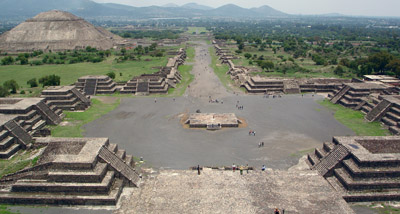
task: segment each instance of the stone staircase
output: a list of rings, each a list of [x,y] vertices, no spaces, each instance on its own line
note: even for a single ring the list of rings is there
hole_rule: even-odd
[[[336,145],[331,150],[331,145],[327,144],[327,148],[328,146],[330,150],[327,153],[325,148],[323,148],[323,150],[317,149],[315,151],[315,155],[309,155],[308,159],[312,166],[311,167],[312,170],[316,170],[318,171],[320,175],[325,176],[329,172],[335,168],[340,162],[341,161],[349,155],[348,151],[345,147],[340,145]],[[315,156],[317,156],[317,160],[316,161]],[[324,151],[326,152],[321,152]],[[325,147],[325,143],[324,146]]]
[[[291,80],[285,80],[284,83],[284,92],[287,94],[297,94],[301,93],[299,83],[297,81]]]
[[[389,102],[385,100],[382,100],[379,104],[374,107],[365,117],[365,119],[371,122],[374,121],[380,120],[383,116],[390,108],[392,104]]]
[[[59,124],[62,120],[60,116],[58,115],[52,110],[43,102],[39,102],[37,105],[37,107],[41,115],[43,115],[46,119],[47,123],[52,124],[50,125],[55,125]]]
[[[117,171],[133,185],[137,187],[139,185],[140,177],[140,176],[130,164],[122,160],[125,158],[125,151],[121,152],[120,153],[120,149],[116,154],[106,147],[104,147],[100,150],[99,157],[101,158],[112,167]],[[112,149],[116,148],[111,146],[110,148]]]
[[[343,87],[337,94],[336,94],[332,97],[330,101],[335,104],[339,102],[338,101],[350,90],[350,87],[348,86]]]
[[[84,87],[84,91],[86,95],[96,95],[97,81],[97,79],[86,79],[85,85]]]
[[[17,138],[18,143],[21,144],[22,147],[25,148],[30,146],[33,140],[31,135],[24,130],[18,123],[13,120],[12,120],[8,122],[3,126],[8,130],[8,131],[12,133],[13,136]]]

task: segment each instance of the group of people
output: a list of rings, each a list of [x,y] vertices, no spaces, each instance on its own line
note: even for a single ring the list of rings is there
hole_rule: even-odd
[[[274,213],[275,214],[284,214],[285,212],[285,211],[283,208],[281,213],[280,210],[277,208],[275,208]]]
[[[249,135],[255,136],[256,135],[256,131],[250,130],[249,133]]]
[[[247,165],[246,163],[246,167],[242,166],[237,167],[233,162],[232,167],[232,169],[234,173],[237,169],[239,170],[241,175],[243,175],[243,170],[247,170],[246,171],[248,175],[249,169],[248,163]]]
[[[259,149],[261,147],[264,147],[264,142],[260,142],[258,145]]]

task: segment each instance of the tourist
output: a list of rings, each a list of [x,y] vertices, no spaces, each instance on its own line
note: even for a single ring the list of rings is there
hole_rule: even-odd
[[[278,208],[275,208],[274,213],[275,214],[280,214],[280,212]]]
[[[200,168],[199,164],[197,168],[198,174],[199,176],[200,174]]]
[[[249,168],[248,164],[246,164],[246,169],[248,175],[249,169]]]
[[[262,171],[265,171],[266,169],[265,165],[262,166]]]
[[[234,173],[236,169],[236,166],[233,162],[232,169]]]
[[[155,104],[157,101],[156,97],[154,100]]]
[[[257,135],[256,134],[256,131],[253,131],[253,136]]]
[[[243,175],[243,166],[241,166],[239,167],[240,171],[240,175]]]
[[[261,141],[258,145],[259,149],[261,146]]]
[[[249,137],[252,133],[252,130],[249,131]]]
[[[263,143],[262,141],[261,146],[264,147],[264,142]]]

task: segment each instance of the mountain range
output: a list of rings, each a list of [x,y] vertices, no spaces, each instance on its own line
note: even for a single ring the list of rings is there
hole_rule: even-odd
[[[85,18],[108,17],[123,17],[135,19],[162,18],[191,18],[195,17],[212,18],[256,18],[258,19],[274,17],[285,17],[289,15],[268,6],[264,6],[257,8],[246,9],[232,4],[225,5],[217,8],[213,8],[195,3],[190,3],[180,6],[173,4],[168,4],[163,6],[135,7],[126,5],[110,3],[99,3],[89,0],[0,0],[0,19],[18,19],[23,20],[34,16],[41,12],[57,9],[70,12],[74,14]]]

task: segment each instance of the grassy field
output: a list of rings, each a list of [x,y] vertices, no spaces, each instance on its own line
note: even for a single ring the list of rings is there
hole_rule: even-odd
[[[229,90],[231,89],[230,85],[233,85],[233,81],[231,80],[229,75],[228,75],[225,73],[229,70],[229,66],[225,64],[220,64],[222,63],[218,60],[218,56],[217,56],[213,47],[210,47],[209,50],[210,54],[212,58],[211,66],[213,69],[215,74],[217,75],[221,82],[224,86],[226,88]]]
[[[195,31],[197,35],[198,34],[199,34],[203,32],[206,33],[208,32],[205,27],[188,27],[188,31],[185,33],[193,34]]]
[[[101,63],[84,63],[60,65],[46,65],[38,66],[20,65],[0,66],[0,72],[1,80],[4,81],[12,79],[16,80],[19,85],[23,88],[28,88],[27,81],[33,78],[39,79],[41,77],[48,75],[55,74],[61,77],[61,85],[67,85],[75,83],[79,77],[87,75],[104,75],[112,71],[116,73],[116,77],[115,81],[128,81],[134,76],[146,73],[153,73],[159,70],[153,67],[161,66],[165,66],[167,62],[167,58],[142,57],[141,61],[129,61],[121,63],[115,63],[111,57]]]
[[[187,48],[186,51],[187,57],[186,61],[189,62],[194,62],[195,54],[195,48],[192,46],[191,46]]]
[[[182,65],[177,69],[179,70],[181,75],[182,75],[182,80],[179,84],[178,83],[176,88],[170,88],[168,91],[168,97],[175,97],[182,96],[185,92],[188,86],[194,79],[194,75],[190,73],[192,70],[193,66],[191,65]]]
[[[334,111],[334,118],[347,127],[351,129],[359,136],[386,136],[391,135],[389,131],[382,126],[379,122],[368,122],[364,119],[364,115],[360,111],[356,111],[349,108],[346,108],[342,106],[337,104],[332,104],[329,100],[324,100],[319,102],[319,104],[325,107]]]
[[[84,131],[82,128],[82,126],[95,120],[108,113],[117,107],[120,103],[120,99],[116,99],[115,103],[104,103],[97,99],[92,99],[92,104],[90,108],[83,112],[77,112],[63,111],[66,115],[63,121],[66,121],[70,123],[65,126],[59,126],[61,125],[51,127],[51,132],[53,137],[82,137]]]
[[[10,159],[1,159],[0,162],[0,178],[7,174],[14,173],[27,167],[36,165],[38,158],[39,157],[34,157],[37,152],[38,151],[32,150],[20,150],[19,152]]]

